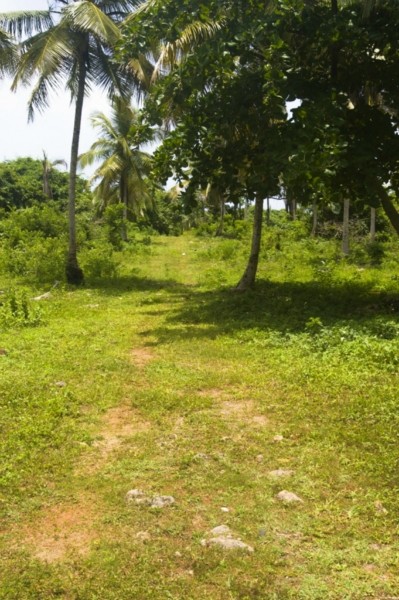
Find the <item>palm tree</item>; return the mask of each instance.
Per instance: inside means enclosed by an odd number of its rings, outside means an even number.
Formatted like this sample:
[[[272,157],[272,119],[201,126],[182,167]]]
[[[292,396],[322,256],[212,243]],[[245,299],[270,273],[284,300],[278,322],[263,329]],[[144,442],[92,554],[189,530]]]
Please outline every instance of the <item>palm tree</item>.
[[[12,71],[16,56],[16,47],[11,37],[4,29],[0,28],[0,77],[8,72]]]
[[[18,37],[30,36],[20,43],[21,55],[14,71],[13,91],[21,84],[27,85],[36,80],[28,105],[28,120],[33,118],[35,110],[42,110],[48,106],[50,92],[58,89],[63,82],[75,104],[75,112],[70,161],[70,178],[68,204],[69,226],[69,243],[66,273],[68,283],[80,284],[83,280],[83,273],[78,264],[77,255],[75,213],[76,179],[81,121],[84,98],[96,84],[113,96],[117,89],[122,95],[126,93],[129,86],[129,79],[126,71],[112,62],[113,49],[120,36],[120,30],[118,26],[132,11],[139,4],[139,0],[55,0],[54,4],[46,11],[0,14],[0,26],[9,33]]]
[[[116,95],[112,102],[112,111],[111,118],[100,112],[94,114],[91,119],[93,127],[99,130],[100,137],[80,159],[81,166],[85,167],[101,161],[100,165],[95,172],[92,179],[99,182],[94,192],[98,206],[102,209],[109,204],[120,202],[123,206],[123,225],[122,237],[126,241],[126,224],[129,212],[136,217],[142,215],[145,208],[151,205],[151,198],[148,185],[148,177],[152,163],[152,159],[150,155],[140,150],[140,144],[149,141],[147,136],[143,139],[140,129],[140,111],[132,107],[130,101]]]
[[[45,196],[49,199],[53,198],[51,183],[51,173],[54,167],[61,165],[67,168],[67,164],[65,160],[59,159],[52,161],[49,160],[44,150],[43,151],[43,158],[42,162],[43,176],[43,192]]]

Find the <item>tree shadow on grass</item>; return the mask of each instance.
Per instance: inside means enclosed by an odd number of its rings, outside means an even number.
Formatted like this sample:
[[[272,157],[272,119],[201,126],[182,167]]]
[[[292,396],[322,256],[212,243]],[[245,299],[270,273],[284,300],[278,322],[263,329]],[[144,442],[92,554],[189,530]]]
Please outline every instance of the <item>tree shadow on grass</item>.
[[[281,282],[259,281],[255,290],[245,293],[239,293],[232,290],[203,291],[193,288],[179,288],[180,295],[184,291],[182,304],[179,300],[162,327],[151,330],[151,336],[157,336],[159,343],[176,339],[187,339],[214,338],[220,335],[251,329],[268,330],[282,333],[299,332],[304,330],[309,318],[319,318],[325,326],[341,325],[357,323],[365,326],[376,317],[399,319],[399,292],[374,291],[372,283],[348,282],[337,284],[314,282]]]
[[[124,293],[129,293],[133,291],[144,292],[151,292],[164,291],[170,294],[180,294],[185,292],[192,287],[170,279],[155,279],[131,275],[129,276],[123,276],[87,281],[85,287],[95,291],[104,295],[113,296],[119,296]]]

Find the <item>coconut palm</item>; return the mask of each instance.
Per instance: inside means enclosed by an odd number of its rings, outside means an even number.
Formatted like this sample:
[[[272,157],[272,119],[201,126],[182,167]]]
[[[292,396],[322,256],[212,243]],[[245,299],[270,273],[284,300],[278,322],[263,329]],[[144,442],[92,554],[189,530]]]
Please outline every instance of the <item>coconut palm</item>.
[[[92,180],[99,182],[94,191],[95,199],[100,210],[104,209],[108,204],[120,202],[123,206],[123,216],[124,224],[122,236],[126,240],[126,223],[129,213],[133,216],[138,217],[151,205],[151,196],[148,183],[148,177],[152,162],[151,156],[140,149],[141,143],[149,141],[147,136],[143,138],[140,128],[140,111],[132,107],[130,101],[116,95],[112,102],[112,113],[110,118],[100,112],[94,114],[91,120],[93,125],[100,133],[99,139],[91,146],[90,150],[80,157],[80,163],[83,168],[96,162],[101,162],[94,174]]]
[[[112,95],[118,90],[120,94],[125,94],[129,84],[127,73],[112,62],[113,49],[120,36],[119,24],[139,5],[139,0],[55,0],[49,10],[17,13],[0,14],[0,26],[9,33],[18,37],[29,36],[20,43],[21,53],[18,63],[15,69],[12,89],[16,89],[20,84],[27,85],[36,80],[28,105],[28,115],[31,120],[36,110],[42,110],[48,106],[50,92],[58,90],[63,83],[71,95],[71,100],[75,101],[75,112],[70,161],[70,177],[68,211],[69,215],[69,245],[66,272],[68,283],[82,283],[83,273],[78,264],[77,257],[75,214],[76,177],[82,112],[84,98],[90,91],[93,86],[97,85]]]
[[[45,151],[43,149],[43,158],[42,162],[43,176],[43,192],[45,196],[49,199],[53,198],[51,183],[51,173],[54,167],[59,166],[63,166],[67,169],[67,164],[65,160],[59,159],[54,161],[50,161]]]
[[[4,75],[8,72],[12,71],[13,65],[15,61],[16,55],[16,47],[11,37],[7,32],[0,28],[0,75]]]

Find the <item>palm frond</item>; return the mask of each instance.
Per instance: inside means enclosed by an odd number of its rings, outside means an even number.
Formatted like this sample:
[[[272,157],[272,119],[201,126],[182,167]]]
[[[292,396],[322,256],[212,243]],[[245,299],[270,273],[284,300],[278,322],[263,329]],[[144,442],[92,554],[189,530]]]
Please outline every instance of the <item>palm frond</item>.
[[[96,4],[87,0],[77,0],[68,6],[63,12],[64,18],[70,21],[73,26],[82,31],[93,34],[97,38],[107,45],[112,46],[118,41],[121,35],[120,31],[116,24]]]
[[[19,39],[25,36],[30,36],[35,32],[42,32],[55,25],[50,11],[40,10],[33,11],[20,11],[16,12],[0,13],[0,27],[14,37]]]
[[[221,17],[218,21],[195,21],[187,25],[180,35],[180,37],[173,42],[166,42],[161,47],[159,57],[154,67],[151,81],[153,82],[157,79],[164,69],[168,70],[176,64],[184,55],[193,50],[200,44],[207,40],[215,37],[216,33],[222,29],[226,21],[225,17]]]
[[[21,48],[22,54],[11,89],[16,89],[19,83],[28,84],[34,75],[40,74],[40,77],[45,77],[56,76],[59,80],[63,74],[63,66],[66,56],[70,56],[74,54],[74,49],[71,45],[71,41],[65,28],[61,25],[58,25],[45,32],[37,34],[22,44]]]
[[[90,54],[90,68],[88,76],[92,82],[107,93],[110,98],[116,93],[124,97],[130,96],[131,92],[131,85],[132,81],[128,72],[122,71],[119,65],[115,64],[110,60],[110,56],[105,50],[103,46],[97,41],[93,45]]]
[[[145,0],[137,3],[137,7],[135,11],[128,16],[125,20],[125,23],[128,23],[136,19],[141,15],[144,13],[151,13],[151,10],[155,7],[158,2],[158,0]]]
[[[17,63],[17,48],[9,34],[0,28],[0,75],[12,73],[14,70]]]
[[[107,15],[111,17],[113,21],[121,21],[125,19],[135,10],[142,4],[142,0],[101,0],[97,2],[98,7]]]

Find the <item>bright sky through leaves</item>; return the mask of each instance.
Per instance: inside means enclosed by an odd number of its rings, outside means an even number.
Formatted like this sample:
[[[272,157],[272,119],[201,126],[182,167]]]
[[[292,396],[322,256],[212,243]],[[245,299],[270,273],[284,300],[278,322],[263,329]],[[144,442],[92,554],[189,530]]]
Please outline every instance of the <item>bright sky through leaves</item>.
[[[21,156],[30,156],[34,158],[41,158],[44,149],[50,160],[64,159],[69,163],[69,158],[72,133],[73,109],[70,105],[69,94],[62,89],[53,97],[50,107],[42,114],[37,113],[33,123],[27,124],[27,103],[30,88],[19,88],[16,93],[10,92],[10,80],[2,80],[0,84],[0,161],[11,159]],[[107,98],[98,90],[94,90],[90,97],[86,98],[84,108],[80,147],[81,152],[86,151],[95,140],[96,135],[89,122],[89,117],[91,113],[98,110],[108,112],[109,106]],[[47,0],[0,0],[0,12],[24,10],[47,9]]]

